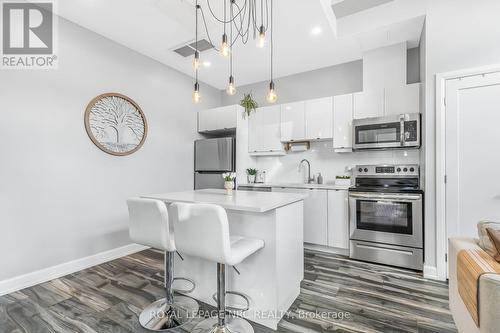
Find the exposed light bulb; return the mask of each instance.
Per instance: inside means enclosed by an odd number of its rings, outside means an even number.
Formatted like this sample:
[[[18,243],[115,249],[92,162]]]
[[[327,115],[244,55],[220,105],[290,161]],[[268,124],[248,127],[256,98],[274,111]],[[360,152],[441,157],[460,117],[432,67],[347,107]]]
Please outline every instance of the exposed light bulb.
[[[200,68],[200,61],[199,52],[197,51],[196,50],[194,55],[193,66],[195,70],[196,70]]]
[[[226,89],[226,93],[229,95],[235,95],[236,91],[236,88],[234,84],[234,77],[231,75],[229,78],[229,83]]]
[[[265,29],[263,25],[261,25],[259,29],[259,35],[257,39],[257,45],[259,48],[263,48],[265,45],[266,40],[266,36]]]
[[[271,81],[269,86],[269,90],[266,98],[269,103],[275,103],[277,100],[277,95],[275,91],[275,88],[274,83],[275,82]]]
[[[220,48],[220,52],[224,57],[228,57],[230,52],[229,43],[228,45],[227,36],[226,34],[223,34],[222,39],[222,43]]]
[[[201,96],[199,92],[199,85],[197,81],[194,86],[193,98],[193,102],[197,104],[198,103],[200,102],[201,98]]]

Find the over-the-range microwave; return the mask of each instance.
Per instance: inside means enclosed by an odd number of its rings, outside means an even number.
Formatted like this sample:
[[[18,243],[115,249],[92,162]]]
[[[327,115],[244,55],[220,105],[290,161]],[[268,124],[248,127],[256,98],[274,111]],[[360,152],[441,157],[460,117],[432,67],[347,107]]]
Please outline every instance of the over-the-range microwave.
[[[384,149],[411,148],[419,148],[421,143],[421,117],[420,113],[412,113],[410,114],[404,114],[373,118],[357,119],[353,120],[353,150]]]

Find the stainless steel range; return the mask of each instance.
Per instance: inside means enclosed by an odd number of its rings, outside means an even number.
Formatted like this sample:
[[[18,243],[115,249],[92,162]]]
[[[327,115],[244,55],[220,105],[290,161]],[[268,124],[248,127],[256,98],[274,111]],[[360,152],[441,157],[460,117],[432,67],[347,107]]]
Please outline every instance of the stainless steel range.
[[[350,249],[350,258],[419,270],[423,270],[423,197],[424,193],[419,186],[419,165],[361,165],[356,167],[354,172],[355,186],[349,190]]]

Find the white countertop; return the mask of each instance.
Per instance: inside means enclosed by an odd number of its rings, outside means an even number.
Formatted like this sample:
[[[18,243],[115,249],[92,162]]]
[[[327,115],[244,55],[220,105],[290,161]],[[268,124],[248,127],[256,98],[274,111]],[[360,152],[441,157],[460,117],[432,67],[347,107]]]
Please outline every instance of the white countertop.
[[[204,190],[195,190],[180,192],[154,194],[142,195],[141,197],[161,200],[167,202],[205,203],[217,204],[228,210],[256,212],[262,213],[303,200],[308,195],[292,193],[266,192],[238,191],[234,191],[232,196],[226,195],[226,190],[218,189],[206,189]]]
[[[258,187],[280,187],[291,188],[310,189],[314,189],[337,190],[348,190],[349,187],[332,184],[315,184],[295,183],[249,183],[245,184],[240,184],[237,186]]]

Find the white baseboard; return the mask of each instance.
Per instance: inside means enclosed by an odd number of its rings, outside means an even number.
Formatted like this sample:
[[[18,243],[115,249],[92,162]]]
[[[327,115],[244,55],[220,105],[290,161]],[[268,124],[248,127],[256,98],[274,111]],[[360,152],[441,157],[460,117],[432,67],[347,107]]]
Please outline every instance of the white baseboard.
[[[432,266],[424,265],[423,274],[424,278],[430,279],[443,281],[443,279],[439,277],[437,272],[437,268],[436,266]]]
[[[0,281],[0,296],[7,294],[29,287],[68,275],[112,260],[138,252],[147,249],[147,247],[136,244],[130,244],[125,246],[110,250],[86,257],[61,264],[12,278],[6,280]]]

